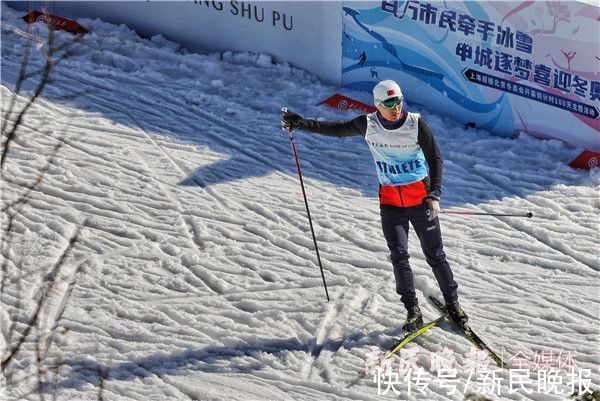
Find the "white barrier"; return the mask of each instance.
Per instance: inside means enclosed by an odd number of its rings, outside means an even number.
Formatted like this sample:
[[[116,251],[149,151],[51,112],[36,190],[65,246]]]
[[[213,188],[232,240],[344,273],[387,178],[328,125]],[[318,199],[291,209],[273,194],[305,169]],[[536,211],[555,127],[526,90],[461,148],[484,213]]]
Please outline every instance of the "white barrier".
[[[80,17],[99,18],[110,23],[125,24],[145,37],[161,34],[191,50],[203,52],[216,51],[246,51],[272,55],[277,62],[286,62],[316,74],[326,82],[337,84],[341,83],[341,34],[342,8],[341,1],[235,1],[79,1],[33,2],[34,9],[41,10],[47,4],[49,13],[74,18]],[[8,2],[11,9],[27,10],[29,2]]]

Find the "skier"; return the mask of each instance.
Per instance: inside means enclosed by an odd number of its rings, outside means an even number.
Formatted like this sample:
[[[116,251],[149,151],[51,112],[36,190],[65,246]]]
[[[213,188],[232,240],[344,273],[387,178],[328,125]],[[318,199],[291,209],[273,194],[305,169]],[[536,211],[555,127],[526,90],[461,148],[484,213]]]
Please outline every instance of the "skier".
[[[363,66],[366,61],[367,57],[366,53],[364,50],[358,57],[353,60],[358,60],[358,64],[361,66]]]
[[[415,331],[424,324],[413,282],[413,273],[409,264],[408,243],[409,222],[411,223],[420,241],[422,250],[435,275],[451,318],[462,327],[467,328],[468,317],[459,305],[457,292],[458,286],[453,277],[453,273],[444,253],[439,222],[442,170],[442,157],[431,130],[419,114],[407,112],[404,108],[404,97],[398,84],[391,80],[383,80],[374,87],[373,92],[377,112],[360,116],[346,122],[330,122],[307,119],[286,109],[282,112],[282,127],[289,129],[297,129],[329,136],[341,137],[359,135],[364,136],[374,159],[379,182],[380,213],[383,231],[389,249],[396,283],[396,290],[407,311],[407,319],[402,329],[405,333]]]
[[[370,70],[371,74],[371,78],[374,78],[378,80],[379,82],[380,80],[380,79],[378,75],[378,73],[374,67],[371,67]]]

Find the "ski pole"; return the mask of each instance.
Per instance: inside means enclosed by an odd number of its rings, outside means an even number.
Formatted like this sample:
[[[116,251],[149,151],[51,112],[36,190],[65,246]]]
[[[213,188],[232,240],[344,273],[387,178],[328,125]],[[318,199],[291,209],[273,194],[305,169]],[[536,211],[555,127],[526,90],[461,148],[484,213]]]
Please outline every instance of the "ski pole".
[[[316,253],[317,259],[321,274],[324,286],[327,299],[328,303],[330,300],[327,287],[323,269],[320,257],[316,238],[313,226],[308,203],[300,166],[299,160],[291,127],[287,129],[291,142],[291,146],[298,174],[308,218]],[[282,111],[287,112],[287,108],[283,108]]]
[[[473,215],[490,216],[513,217],[519,217],[532,218],[534,213],[530,212],[518,214],[491,213],[483,212],[456,211],[449,211],[443,210],[440,212],[445,214],[466,215]]]

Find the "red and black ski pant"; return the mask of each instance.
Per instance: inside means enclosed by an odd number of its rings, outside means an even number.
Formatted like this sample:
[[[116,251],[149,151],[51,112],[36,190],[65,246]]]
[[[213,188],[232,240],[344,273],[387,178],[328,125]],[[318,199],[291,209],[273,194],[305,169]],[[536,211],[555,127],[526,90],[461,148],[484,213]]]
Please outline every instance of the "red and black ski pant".
[[[409,222],[413,227],[420,241],[422,251],[435,276],[446,303],[455,302],[458,298],[457,290],[458,286],[453,277],[453,273],[444,253],[439,221],[437,217],[431,221],[427,220],[425,203],[419,205],[405,208],[387,205],[380,205],[380,210],[383,232],[390,250],[396,284],[396,291],[401,297],[401,301],[407,308],[418,303],[415,291],[413,273],[409,263],[408,242]]]

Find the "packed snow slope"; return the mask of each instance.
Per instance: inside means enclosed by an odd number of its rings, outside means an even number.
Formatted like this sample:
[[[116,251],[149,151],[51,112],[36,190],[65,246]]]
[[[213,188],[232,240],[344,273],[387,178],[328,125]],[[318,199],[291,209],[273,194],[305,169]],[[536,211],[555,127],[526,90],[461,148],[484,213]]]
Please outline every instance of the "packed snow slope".
[[[372,377],[364,372],[366,354],[389,345],[399,334],[405,312],[395,291],[393,274],[380,224],[376,176],[369,150],[361,137],[339,139],[298,132],[295,136],[331,302],[326,300],[287,134],[280,127],[281,106],[310,117],[344,121],[357,115],[315,104],[339,89],[321,83],[315,76],[284,64],[274,64],[269,56],[248,54],[192,54],[159,36],[144,40],[126,27],[82,18],[91,32],[53,72],[54,80],[28,113],[4,169],[2,204],[15,200],[36,177],[59,140],[64,142],[41,183],[13,225],[7,273],[15,281],[15,266],[21,261],[26,272],[21,288],[8,285],[1,299],[3,331],[15,319],[20,331],[34,307],[32,298],[78,226],[83,225],[73,251],[66,257],[65,280],[74,279],[73,287],[57,286],[41,326],[59,326],[47,358],[62,363],[56,383],[60,399],[159,400],[362,400],[387,399],[462,400],[474,390],[467,385],[469,342],[447,322],[407,346],[419,352],[419,366],[430,372],[430,354],[447,349],[456,360],[459,388],[451,395],[441,383],[431,382],[422,395],[403,384],[381,396]],[[599,171],[572,170],[565,164],[579,152],[556,141],[540,141],[524,136],[512,140],[477,130],[470,130],[409,103],[408,110],[421,112],[433,129],[445,158],[442,209],[506,213],[533,212],[534,218],[441,216],[445,249],[459,285],[462,304],[478,334],[508,360],[520,351],[528,356],[550,350],[574,353],[579,368],[592,369],[592,388],[598,389],[599,344]],[[2,4],[2,116],[7,109],[24,52],[26,24]],[[428,320],[440,315],[425,297],[439,294],[432,271],[421,254],[416,236],[410,235],[411,260],[423,311]],[[4,389],[7,398],[38,398],[26,374],[36,372],[33,336],[28,338],[15,366],[21,385]],[[493,399],[528,400],[569,399],[567,391],[561,396],[508,390],[509,370],[497,373],[504,380],[501,395],[489,395]],[[33,48],[31,65],[42,65],[43,43]],[[16,102],[21,106],[32,93],[28,86]],[[369,103],[369,94],[344,92]],[[45,26],[37,22],[35,35],[45,37]],[[71,40],[70,33],[58,33],[57,42]],[[62,300],[68,300],[64,312],[56,313]]]

